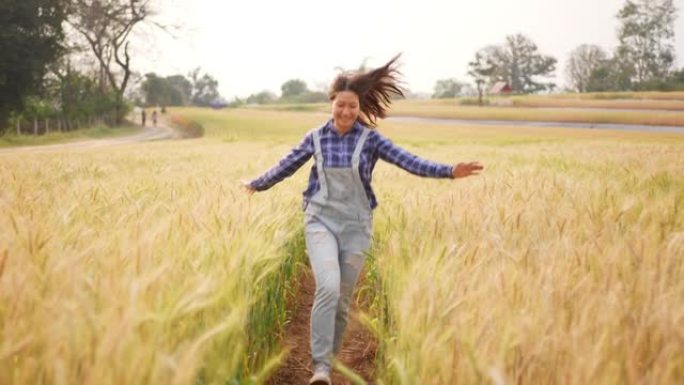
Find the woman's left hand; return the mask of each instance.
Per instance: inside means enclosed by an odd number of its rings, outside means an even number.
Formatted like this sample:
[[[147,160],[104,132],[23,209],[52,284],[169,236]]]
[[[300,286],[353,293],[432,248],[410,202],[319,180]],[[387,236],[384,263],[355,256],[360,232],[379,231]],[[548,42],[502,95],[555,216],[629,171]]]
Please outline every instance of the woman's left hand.
[[[474,161],[476,162],[460,163],[453,167],[452,174],[454,178],[462,178],[473,175],[479,175],[479,171],[483,170],[483,166],[478,163],[480,162]]]
[[[241,183],[242,187],[247,193],[248,195],[252,195],[256,190],[250,185],[250,183],[246,181],[242,181]]]

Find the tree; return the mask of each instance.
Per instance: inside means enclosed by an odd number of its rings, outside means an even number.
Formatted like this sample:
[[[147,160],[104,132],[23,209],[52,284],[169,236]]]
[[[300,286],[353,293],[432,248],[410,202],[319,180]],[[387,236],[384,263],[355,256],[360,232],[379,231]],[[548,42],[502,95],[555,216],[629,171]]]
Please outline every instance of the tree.
[[[592,75],[596,71],[601,67],[606,68],[607,55],[605,51],[596,45],[583,44],[574,49],[570,54],[566,66],[566,75],[569,83],[575,92],[587,92],[591,87],[590,83]]]
[[[246,103],[251,104],[266,104],[274,102],[277,98],[277,96],[271,92],[265,90],[256,94],[252,94],[246,99]]]
[[[670,78],[670,82],[675,90],[684,90],[684,67],[681,68],[681,69],[677,71],[673,71]]]
[[[299,95],[308,92],[307,86],[305,82],[299,79],[292,79],[285,82],[281,87],[282,95],[281,93],[281,98],[285,99]]]
[[[672,0],[627,0],[617,15],[620,25],[618,33],[619,44],[614,55],[623,66],[624,76],[630,77],[637,87],[645,83],[661,81],[667,77],[672,69],[675,58],[673,45],[674,37],[674,21],[676,17],[676,9]]]
[[[521,34],[506,36],[506,41],[503,45],[486,47],[476,53],[476,59],[473,64],[481,69],[488,69],[487,79],[490,85],[501,80],[507,82],[515,93],[531,93],[555,87],[553,82],[544,82],[541,78],[552,76],[557,62],[555,58],[539,53],[537,45],[530,39]]]
[[[438,80],[435,85],[434,90],[432,97],[437,99],[442,98],[454,98],[461,94],[462,89],[465,87],[465,83],[460,82],[456,79],[450,78],[452,79],[446,79]]]
[[[179,74],[170,76],[165,78],[171,90],[170,102],[168,105],[176,106],[186,105],[190,103],[192,96],[193,86],[190,80],[189,80],[184,76]]]
[[[71,63],[67,60],[66,62],[53,68],[52,73],[56,78],[54,82],[50,82],[52,93],[51,98],[56,101],[60,107],[61,113],[66,119],[67,123],[75,121],[85,121],[92,118],[105,116],[114,109],[116,101],[110,92],[103,92],[98,86],[96,80],[73,69]]]
[[[153,73],[149,73],[145,75],[145,79],[142,84],[141,88],[145,96],[145,104],[149,106],[178,106],[187,105],[191,99],[192,95],[192,85],[190,81],[182,75],[175,75],[163,78]]]
[[[531,93],[551,88],[555,85],[550,82],[545,83],[534,78],[551,76],[555,69],[556,59],[550,56],[543,55],[538,52],[538,48],[533,41],[521,34],[506,36],[506,43],[501,51],[501,57],[494,57],[499,60],[498,66],[505,68],[504,73],[508,75],[503,77],[500,80],[508,81],[514,92],[523,93]]]
[[[65,17],[64,2],[60,0],[2,0],[0,6],[0,134],[5,129],[10,113],[19,111],[23,108],[26,97],[39,91],[45,74],[49,65],[57,59],[63,50],[64,33],[62,27],[62,23]]]
[[[592,69],[588,77],[584,86],[584,90],[578,92],[604,92],[618,90],[617,85],[614,80],[615,75],[615,71],[611,61],[607,61]]]
[[[145,74],[145,78],[141,85],[141,89],[144,95],[145,99],[145,104],[149,106],[152,105],[152,106],[161,105],[166,102],[167,86],[163,78],[159,77],[154,73]]]
[[[125,109],[123,99],[132,71],[131,67],[130,36],[134,28],[149,18],[152,12],[150,4],[152,0],[71,0],[70,5],[70,15],[68,19],[69,25],[82,36],[87,46],[94,55],[99,65],[99,85],[103,90],[108,87],[114,92],[116,99],[116,124],[121,124]]]
[[[192,85],[192,94],[191,101],[193,105],[202,106],[210,106],[214,102],[221,98],[218,89],[218,81],[210,75],[205,73],[204,75],[200,76],[200,68],[197,68],[190,73],[190,77]]]
[[[468,69],[469,67],[468,75],[474,79],[476,86],[478,97],[478,103],[481,107],[483,104],[483,98],[484,88],[488,80],[491,76],[494,70],[494,66],[489,59],[485,49],[477,52],[474,60],[468,63]]]

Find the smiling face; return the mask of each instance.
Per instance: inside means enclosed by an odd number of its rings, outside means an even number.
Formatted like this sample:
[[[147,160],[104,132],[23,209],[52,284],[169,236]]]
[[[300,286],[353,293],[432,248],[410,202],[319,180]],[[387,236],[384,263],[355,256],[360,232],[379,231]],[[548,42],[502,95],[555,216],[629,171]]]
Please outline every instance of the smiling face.
[[[332,115],[336,129],[342,134],[349,131],[359,116],[360,110],[360,105],[358,95],[352,91],[339,91],[332,101]]]

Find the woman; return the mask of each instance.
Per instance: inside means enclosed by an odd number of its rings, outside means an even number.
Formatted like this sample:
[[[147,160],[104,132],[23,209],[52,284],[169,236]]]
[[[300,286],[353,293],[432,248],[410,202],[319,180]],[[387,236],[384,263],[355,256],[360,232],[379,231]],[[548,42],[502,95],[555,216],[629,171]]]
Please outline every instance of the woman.
[[[377,160],[381,158],[419,176],[439,178],[460,178],[476,174],[484,168],[477,162],[460,163],[455,166],[437,163],[420,158],[400,148],[374,130],[377,118],[385,118],[392,94],[402,96],[396,66],[397,56],[381,67],[364,73],[341,73],[330,86],[329,98],[332,103],[332,118],[321,127],[308,132],[302,142],[272,168],[246,185],[249,192],[266,190],[292,174],[313,156],[316,161],[311,169],[308,186],[304,193],[306,245],[316,284],[315,298],[311,318],[311,347],[314,373],[309,384],[330,384],[331,357],[339,352],[347,319],[349,303],[365,258],[364,252],[370,247],[372,210],[378,205],[371,186],[372,172]]]

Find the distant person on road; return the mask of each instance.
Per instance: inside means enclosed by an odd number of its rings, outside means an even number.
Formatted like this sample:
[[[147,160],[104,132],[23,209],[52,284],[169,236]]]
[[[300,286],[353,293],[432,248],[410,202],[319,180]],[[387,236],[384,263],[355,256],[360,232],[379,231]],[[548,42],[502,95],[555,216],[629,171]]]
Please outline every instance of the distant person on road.
[[[156,127],[157,125],[157,119],[158,117],[156,109],[154,110],[153,111],[151,117],[153,122],[153,126]]]
[[[249,193],[266,190],[294,173],[312,157],[316,160],[311,169],[308,186],[304,192],[305,232],[307,251],[316,282],[315,298],[311,316],[311,345],[313,372],[310,384],[330,384],[331,358],[340,351],[343,333],[347,324],[349,303],[371,241],[372,211],[379,204],[371,186],[372,173],[378,159],[382,159],[416,175],[435,178],[461,178],[477,174],[484,168],[477,162],[459,163],[455,165],[443,164],[421,158],[397,146],[375,129],[377,118],[385,118],[392,94],[404,96],[398,82],[397,56],[383,66],[366,72],[340,74],[332,83],[328,95],[332,105],[331,118],[320,127],[309,131],[298,146],[262,175],[245,185]]]
[[[143,107],[141,114],[141,119],[143,128],[144,127],[146,126],[146,112],[144,108]]]

